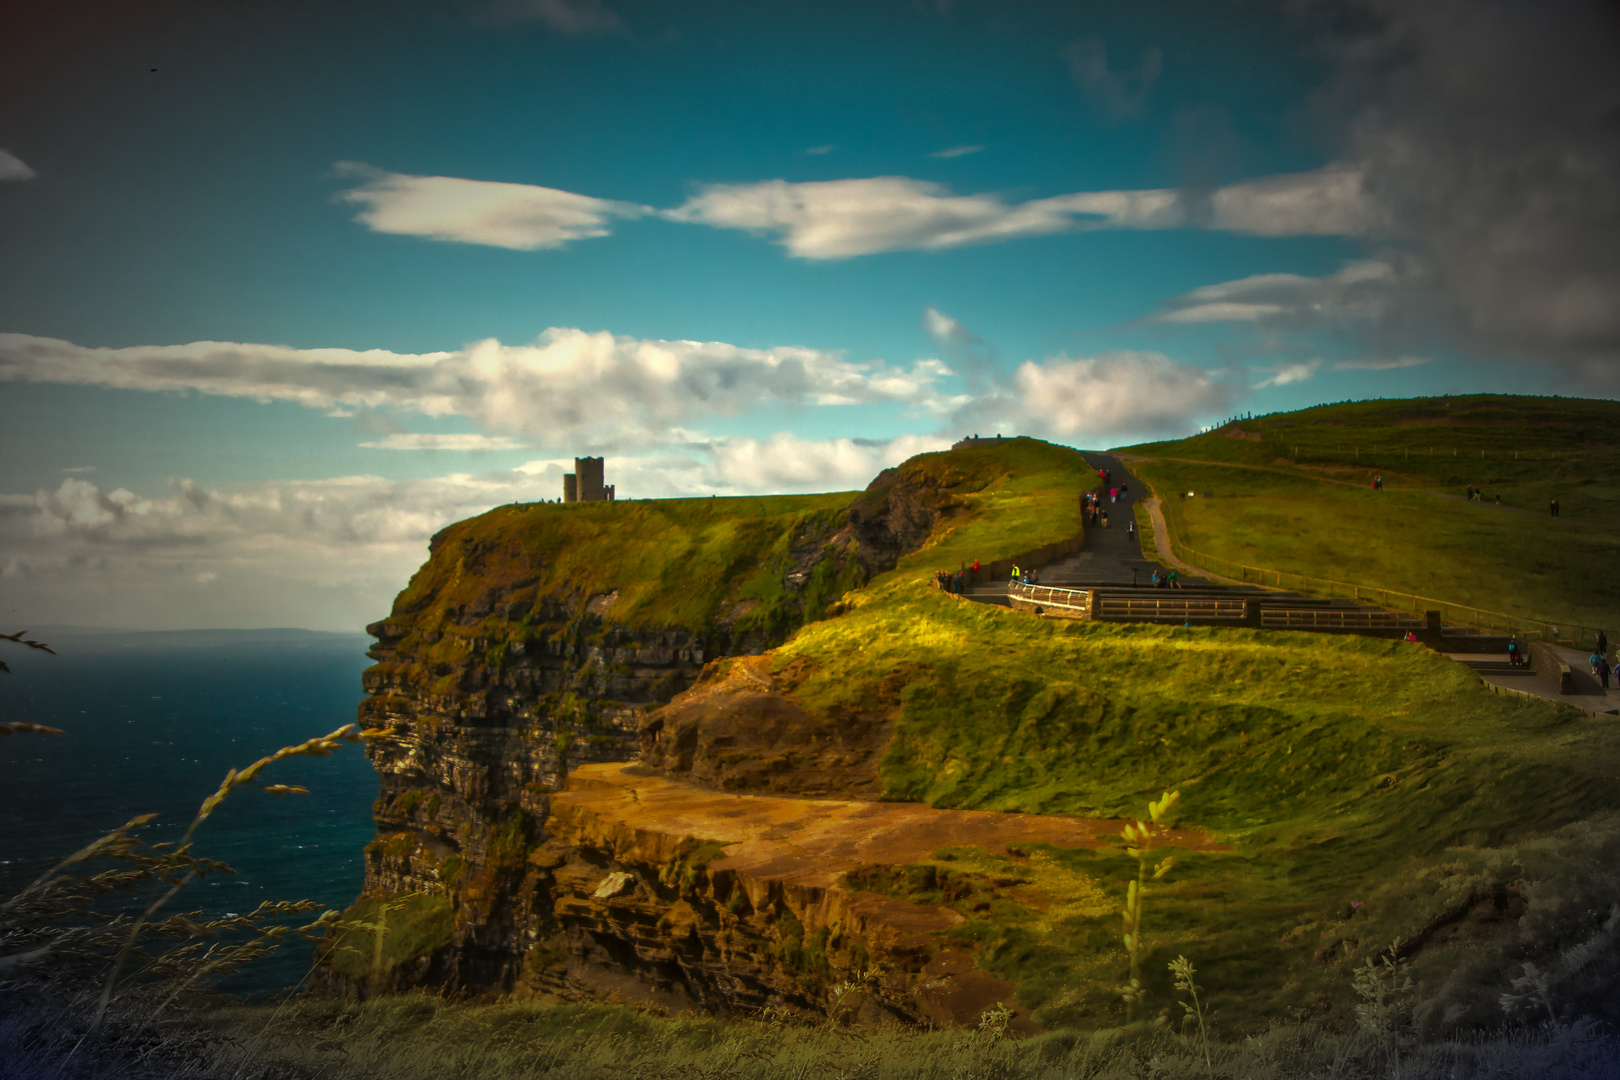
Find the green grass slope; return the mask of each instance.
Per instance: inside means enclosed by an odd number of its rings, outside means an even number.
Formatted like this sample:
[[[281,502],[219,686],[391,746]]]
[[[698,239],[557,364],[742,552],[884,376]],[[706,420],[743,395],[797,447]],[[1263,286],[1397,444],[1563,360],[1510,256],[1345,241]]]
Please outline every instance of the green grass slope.
[[[1148,966],[1155,1010],[1172,1002],[1165,962],[1181,951],[1193,956],[1230,1020],[1249,1024],[1348,996],[1348,966],[1399,934],[1411,937],[1475,889],[1501,888],[1526,897],[1564,871],[1482,870],[1508,850],[1558,828],[1583,828],[1620,808],[1620,738],[1613,723],[1550,703],[1494,695],[1472,673],[1426,648],[1396,641],[1258,631],[1061,622],[953,599],[899,576],[851,596],[847,615],[804,628],[775,654],[777,668],[803,706],[828,717],[887,701],[897,712],[894,740],[880,768],[886,797],[952,807],[1111,817],[1142,814],[1145,802],[1167,788],[1182,791],[1179,822],[1211,831],[1231,852],[1187,854],[1147,904],[1155,958]],[[1123,962],[1115,906],[1134,867],[1123,854],[1047,850],[1020,860],[944,850],[932,861],[936,873],[1034,884],[1049,904],[999,902],[985,912],[964,901],[958,938],[979,951],[981,965],[1020,984],[1020,999],[1043,1024],[1105,1023],[1118,1018]],[[1506,989],[1501,962],[1470,988],[1427,989],[1433,1016],[1484,1023],[1502,1019],[1492,995]],[[1552,940],[1596,931],[1610,903],[1583,896],[1590,909],[1567,910],[1570,898],[1554,899],[1543,941],[1514,941],[1527,957]],[[1620,897],[1620,877],[1608,869],[1588,891]],[[1620,852],[1620,829],[1610,824],[1595,843]],[[1421,876],[1443,865],[1454,869],[1445,879]],[[1379,898],[1353,914],[1350,902]]]
[[[1135,467],[1162,497],[1180,542],[1199,552],[1242,564],[1405,592],[1551,623],[1609,627],[1620,618],[1620,402],[1494,395],[1339,404],[1249,420],[1188,439],[1129,447],[1127,452],[1151,459]],[[1487,492],[1484,504],[1463,500],[1470,484]],[[1554,497],[1561,503],[1561,519],[1552,521],[1547,508]],[[1369,488],[1374,474],[1384,475],[1386,491]]]
[[[1082,530],[1076,495],[1088,469],[1078,452],[1034,440],[1018,439],[996,446],[922,454],[883,474],[865,493],[513,505],[450,526],[433,539],[432,555],[395,601],[392,620],[434,634],[502,639],[528,623],[556,618],[546,607],[574,608],[590,597],[617,597],[600,611],[604,624],[634,629],[705,628],[725,619],[739,633],[779,634],[820,615],[828,603],[867,580],[860,549],[860,531],[843,536],[852,514],[867,519],[890,513],[933,516],[933,528],[922,527],[917,549],[901,556],[902,569],[1003,558],[1073,537]],[[801,588],[789,588],[788,574],[808,575]]]

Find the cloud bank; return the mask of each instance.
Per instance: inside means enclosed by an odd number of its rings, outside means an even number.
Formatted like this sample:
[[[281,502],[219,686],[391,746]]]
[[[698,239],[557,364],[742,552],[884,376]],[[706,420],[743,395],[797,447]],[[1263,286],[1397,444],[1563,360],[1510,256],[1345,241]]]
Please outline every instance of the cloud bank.
[[[672,220],[773,236],[794,256],[810,259],[834,259],[902,250],[937,250],[1059,233],[1100,229],[1162,229],[1200,227],[1267,236],[1375,234],[1384,227],[1386,216],[1366,195],[1359,173],[1350,167],[1334,167],[1236,184],[1206,194],[1165,189],[1084,192],[1010,204],[993,194],[956,195],[938,183],[897,176],[793,183],[784,180],[708,186],[663,216]]]
[[[1230,185],[1211,192],[1158,189],[1082,192],[1009,204],[996,194],[957,195],[939,183],[898,176],[800,182],[782,180],[705,186],[679,206],[665,211],[535,185],[392,173],[353,163],[339,163],[339,170],[366,180],[337,198],[362,208],[355,219],[377,232],[521,250],[556,249],[575,241],[610,235],[614,222],[656,214],[668,220],[770,236],[800,259],[835,259],[905,250],[937,250],[1085,230],[1206,228],[1264,236],[1376,235],[1387,227],[1387,215],[1367,196],[1360,171],[1343,165]],[[960,146],[931,156],[948,158],[978,152],[981,146]]]
[[[533,445],[596,450],[647,447],[682,438],[681,429],[709,418],[738,415],[768,405],[815,406],[897,403],[929,416],[943,416],[960,403],[938,386],[950,371],[941,361],[924,359],[904,368],[848,361],[836,352],[794,347],[750,349],[717,342],[647,340],[554,327],[529,345],[507,346],[491,338],[453,351],[419,354],[214,342],[119,348],[86,348],[62,340],[0,333],[0,379],[153,391],[189,391],[334,410],[391,408],[430,417],[468,417],[489,435],[522,437]],[[374,444],[386,449],[429,448],[434,436],[389,437]],[[490,443],[440,448],[497,449]]]
[[[352,630],[386,614],[394,595],[425,558],[429,537],[446,525],[511,502],[556,499],[572,462],[539,460],[516,470],[399,481],[372,476],[246,484],[229,491],[212,490],[181,479],[165,493],[142,495],[68,476],[57,488],[0,496],[0,579],[8,619],[163,628],[260,625]],[[718,440],[636,457],[609,457],[606,468],[621,490],[647,497],[862,489],[881,470],[920,452],[946,448],[943,438],[908,436],[893,440],[808,440],[782,433],[767,439]]]

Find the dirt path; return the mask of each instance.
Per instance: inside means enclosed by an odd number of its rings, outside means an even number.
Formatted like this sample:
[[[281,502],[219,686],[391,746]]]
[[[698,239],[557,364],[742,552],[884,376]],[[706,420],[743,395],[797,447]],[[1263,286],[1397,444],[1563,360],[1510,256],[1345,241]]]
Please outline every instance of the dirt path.
[[[629,842],[639,833],[651,844],[654,836],[716,841],[726,845],[725,855],[710,866],[811,888],[834,889],[847,871],[866,864],[903,865],[923,861],[944,846],[975,846],[1003,855],[1011,844],[1038,842],[1065,848],[1095,848],[1110,843],[1123,827],[1123,820],[938,809],[921,804],[740,795],[715,792],[657,775],[632,764],[609,763],[579,766],[569,777],[566,788],[552,796],[552,817],[563,827],[577,817],[593,817],[592,830],[612,829]],[[1203,832],[1177,830],[1169,842],[1194,850],[1215,850],[1219,847]]]
[[[1209,571],[1196,568],[1178,558],[1171,549],[1168,537],[1168,528],[1159,498],[1155,496],[1144,502],[1144,507],[1148,510],[1153,526],[1153,538],[1155,550],[1160,561],[1177,568],[1185,573],[1198,575],[1218,584],[1231,585],[1240,585],[1249,584],[1215,574]]]

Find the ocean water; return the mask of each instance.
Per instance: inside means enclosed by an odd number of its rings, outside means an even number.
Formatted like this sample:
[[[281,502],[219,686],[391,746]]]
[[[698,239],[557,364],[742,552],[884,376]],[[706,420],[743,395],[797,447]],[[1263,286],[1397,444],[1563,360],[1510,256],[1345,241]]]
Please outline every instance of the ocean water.
[[[141,835],[149,842],[177,839],[229,769],[354,721],[369,640],[365,635],[266,630],[36,636],[58,652],[54,657],[0,641],[0,654],[13,672],[0,675],[0,719],[44,723],[64,730],[64,736],[23,735],[0,739],[0,895],[7,895],[57,860],[139,813],[159,815]],[[370,813],[379,783],[359,744],[347,744],[327,758],[291,758],[267,768],[261,782],[301,785],[311,794],[276,797],[254,787],[234,793],[198,831],[195,853],[227,862],[237,874],[212,876],[172,900],[169,910],[249,913],[260,901],[310,899],[341,910],[356,898],[363,878],[363,846],[375,835]],[[310,971],[310,947],[293,943],[218,984],[230,993],[253,998],[295,987]]]

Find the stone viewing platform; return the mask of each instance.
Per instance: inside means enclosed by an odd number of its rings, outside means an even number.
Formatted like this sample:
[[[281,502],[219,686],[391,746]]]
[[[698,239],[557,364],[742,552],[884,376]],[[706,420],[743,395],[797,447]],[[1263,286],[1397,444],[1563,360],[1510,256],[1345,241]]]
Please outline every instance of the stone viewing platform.
[[[992,437],[981,437],[977,434],[965,437],[952,445],[953,450],[966,448],[987,447],[992,447],[1012,441],[1018,436],[1003,436],[999,434]]]

